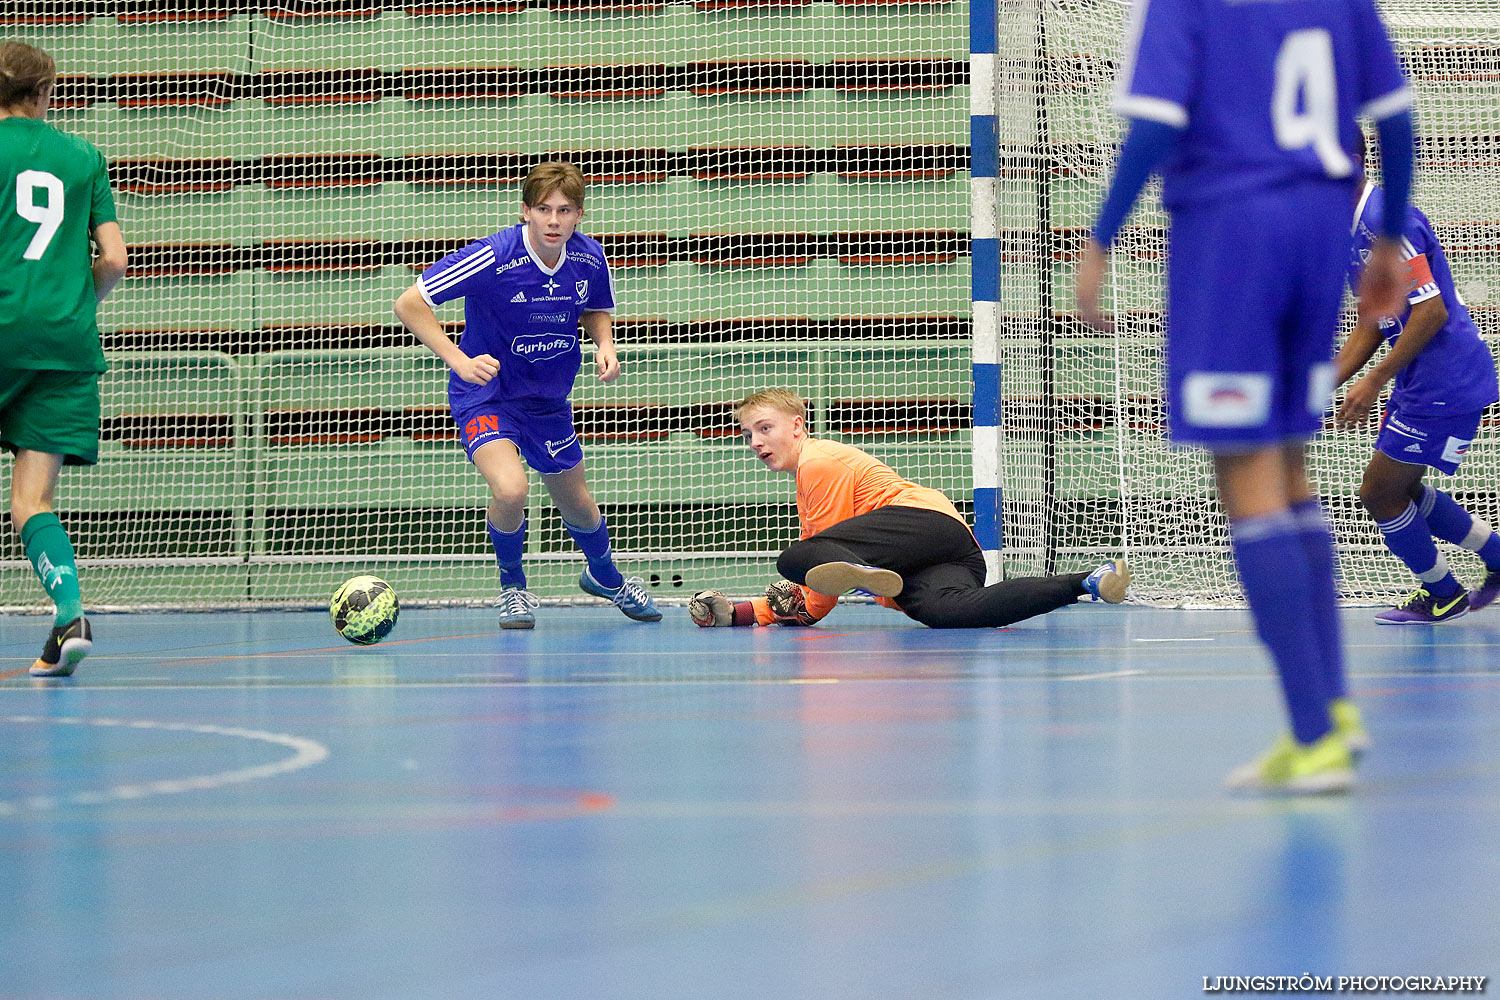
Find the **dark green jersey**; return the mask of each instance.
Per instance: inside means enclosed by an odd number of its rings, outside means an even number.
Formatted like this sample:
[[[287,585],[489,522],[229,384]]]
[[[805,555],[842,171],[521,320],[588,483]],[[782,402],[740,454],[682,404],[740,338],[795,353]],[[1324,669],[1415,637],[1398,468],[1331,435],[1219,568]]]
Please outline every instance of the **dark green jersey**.
[[[102,371],[106,368],[96,320],[97,301],[91,266],[90,233],[97,225],[117,220],[103,153],[85,140],[59,132],[42,120],[12,117],[0,120],[0,368]]]

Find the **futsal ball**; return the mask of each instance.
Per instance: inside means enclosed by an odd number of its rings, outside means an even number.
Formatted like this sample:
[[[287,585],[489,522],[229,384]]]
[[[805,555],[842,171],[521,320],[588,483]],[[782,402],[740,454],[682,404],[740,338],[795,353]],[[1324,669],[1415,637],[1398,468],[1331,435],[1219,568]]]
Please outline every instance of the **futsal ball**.
[[[349,579],[334,594],[330,607],[330,614],[335,628],[340,635],[351,643],[366,645],[377,643],[391,632],[396,623],[399,611],[396,593],[388,583],[376,576],[362,575]]]

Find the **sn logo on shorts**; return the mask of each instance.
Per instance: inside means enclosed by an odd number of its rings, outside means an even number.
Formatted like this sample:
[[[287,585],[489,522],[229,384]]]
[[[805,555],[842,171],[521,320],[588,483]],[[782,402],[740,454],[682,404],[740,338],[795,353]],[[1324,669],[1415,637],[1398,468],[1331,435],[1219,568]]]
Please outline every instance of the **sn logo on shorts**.
[[[470,445],[480,436],[491,433],[498,434],[499,430],[499,424],[498,417],[494,415],[480,415],[468,421],[464,427],[465,445]]]

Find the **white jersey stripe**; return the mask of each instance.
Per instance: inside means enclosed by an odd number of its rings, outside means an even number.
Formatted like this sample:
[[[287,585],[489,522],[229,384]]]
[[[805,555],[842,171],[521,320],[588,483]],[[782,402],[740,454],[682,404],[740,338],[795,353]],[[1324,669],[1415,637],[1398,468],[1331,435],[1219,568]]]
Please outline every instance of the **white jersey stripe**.
[[[1409,87],[1402,87],[1390,93],[1367,103],[1359,109],[1360,114],[1379,121],[1411,108],[1413,104],[1413,96]]]
[[[1133,82],[1134,72],[1146,17],[1149,0],[1139,0],[1131,4],[1127,16],[1127,21],[1119,59],[1115,89],[1115,111],[1119,112],[1119,101],[1129,95]]]
[[[431,293],[435,294],[441,292],[475,274],[482,271],[495,261],[493,248],[487,244],[481,251],[424,281],[424,287]]]
[[[426,282],[426,286],[432,293],[438,293],[485,269],[495,261],[494,250],[487,244],[483,249],[468,258],[433,276]]]
[[[1188,112],[1183,106],[1175,102],[1157,98],[1137,95],[1121,94],[1115,98],[1112,110],[1121,117],[1143,119],[1157,122],[1176,128],[1185,128],[1188,123]]]
[[[445,270],[437,272],[431,276],[431,285],[441,285],[451,276],[461,272],[466,274],[477,265],[482,266],[494,261],[494,249],[486,243],[481,249],[471,256],[455,263]]]

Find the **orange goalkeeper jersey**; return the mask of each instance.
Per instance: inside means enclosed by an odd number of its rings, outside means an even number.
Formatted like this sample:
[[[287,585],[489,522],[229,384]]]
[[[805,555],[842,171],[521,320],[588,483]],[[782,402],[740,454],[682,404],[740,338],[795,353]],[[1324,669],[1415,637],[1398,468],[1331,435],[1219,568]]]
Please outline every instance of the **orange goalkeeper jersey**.
[[[802,539],[807,539],[847,519],[889,506],[902,506],[931,510],[951,516],[967,527],[967,523],[949,499],[939,491],[906,481],[888,466],[858,448],[826,440],[807,438],[801,450],[796,475],[796,497]],[[838,595],[822,595],[803,586],[807,610],[820,620],[835,606]],[[763,626],[774,621],[765,599],[754,600],[757,621]],[[888,607],[898,607],[892,599],[877,597],[877,602]]]

